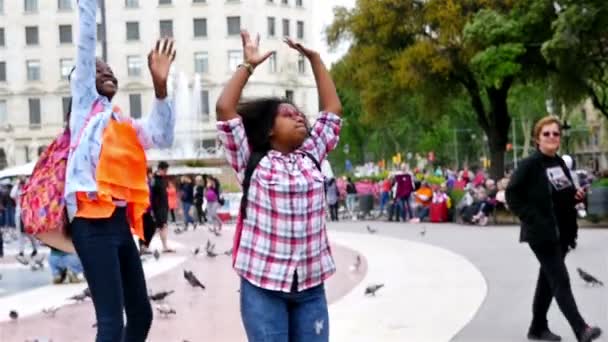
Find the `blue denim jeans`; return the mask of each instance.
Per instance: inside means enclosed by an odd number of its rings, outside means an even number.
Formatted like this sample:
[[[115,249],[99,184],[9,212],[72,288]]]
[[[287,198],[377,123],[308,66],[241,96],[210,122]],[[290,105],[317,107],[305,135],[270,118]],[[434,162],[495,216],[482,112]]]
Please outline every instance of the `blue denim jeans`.
[[[91,292],[97,320],[98,328],[96,342],[145,342],[151,325],[153,313],[148,297],[145,278],[139,254],[127,222],[126,209],[118,207],[110,218],[98,219],[74,218],[71,228],[73,242],[83,267],[85,276]],[[127,318],[126,328],[124,327],[123,310],[125,310]]]
[[[190,214],[190,210],[193,204],[188,202],[182,202],[182,207],[184,218],[184,223],[185,225],[189,224],[193,224],[194,226],[194,220],[191,216]]]
[[[249,342],[329,342],[329,319],[327,301],[323,284],[300,292],[287,293],[262,289],[241,278],[240,303],[242,320],[246,331]]]
[[[76,254],[59,254],[51,252],[49,256],[49,263],[52,273],[53,277],[61,275],[64,272],[68,270],[76,274],[79,274],[83,272],[82,264],[81,264],[80,260]]]

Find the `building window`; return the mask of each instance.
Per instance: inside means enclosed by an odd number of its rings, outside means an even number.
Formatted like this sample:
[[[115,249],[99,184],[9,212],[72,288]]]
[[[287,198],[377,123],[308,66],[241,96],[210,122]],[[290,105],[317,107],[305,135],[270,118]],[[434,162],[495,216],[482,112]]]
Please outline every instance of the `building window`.
[[[284,5],[288,5],[289,4],[289,0],[282,0],[282,4]]]
[[[276,35],[276,21],[274,17],[268,17],[267,20],[267,24],[268,36],[271,37],[275,37]]]
[[[39,36],[38,27],[36,26],[29,26],[25,27],[26,40],[26,44],[29,45],[38,45],[39,43]]]
[[[0,0],[0,14],[4,14],[4,0]]]
[[[129,100],[131,117],[134,118],[141,118],[142,116],[141,94],[130,94],[129,96]]]
[[[303,0],[296,0],[296,6],[299,7],[303,7]]]
[[[283,19],[282,22],[283,36],[289,37],[290,35],[290,23],[289,19]]]
[[[172,1],[173,0],[159,0],[159,5],[171,5]]]
[[[102,41],[104,36],[103,27],[101,23],[98,23],[97,26],[97,41]]]
[[[72,69],[74,64],[73,59],[60,59],[60,75],[62,80],[68,80]]]
[[[128,8],[138,8],[139,6],[139,0],[125,0],[125,7]]]
[[[7,102],[6,100],[0,100],[0,125],[4,125],[4,124],[8,123],[8,119]]]
[[[72,9],[72,0],[58,0],[58,10],[63,11],[68,11]]]
[[[27,13],[37,13],[38,11],[38,1],[36,0],[24,0],[24,11]]]
[[[206,18],[195,18],[194,20],[193,18],[193,23],[194,37],[207,37],[207,22]]]
[[[171,20],[160,20],[159,24],[160,26],[160,36],[163,37],[173,37],[173,21]]]
[[[65,44],[72,43],[72,26],[70,25],[59,25],[59,37],[60,43]]]
[[[294,91],[292,90],[286,90],[285,93],[285,97],[288,101],[293,102],[294,98]]]
[[[201,74],[205,74],[209,72],[208,52],[196,52],[194,55],[194,64],[195,72]]]
[[[276,52],[273,52],[269,58],[269,72],[272,73],[276,73],[277,71],[277,56]]]
[[[228,51],[228,61],[229,69],[230,71],[234,71],[239,67],[237,66],[241,63],[242,57],[242,51],[238,50],[232,50]]]
[[[203,116],[207,116],[210,114],[209,97],[209,91],[207,90],[201,90],[201,94],[200,92],[201,98],[201,112]]]
[[[141,56],[127,56],[128,76],[137,77],[141,76],[142,70],[142,61],[140,57]]]
[[[0,82],[6,82],[7,78],[6,73],[6,62],[4,61],[0,61]]]
[[[30,81],[39,81],[40,79],[40,61],[38,60],[28,60],[26,62],[27,76],[27,80]]]
[[[300,54],[298,57],[298,72],[303,74],[304,73],[306,72],[305,68],[306,62],[304,56]]]
[[[137,22],[126,22],[126,40],[129,41],[140,41],[139,23]]]
[[[28,99],[29,109],[29,120],[30,128],[40,128],[41,120],[41,108],[40,99],[38,98],[30,98]]]
[[[193,3],[206,3],[206,0],[193,0]]]
[[[0,47],[6,46],[5,45],[5,29],[2,27],[0,27]]]
[[[298,21],[297,24],[297,38],[300,39],[304,39],[304,22],[302,21]]]
[[[236,16],[234,17],[227,17],[227,25],[228,35],[239,35],[240,33],[241,26],[240,25],[240,17]]]
[[[67,123],[67,113],[71,111],[71,97],[67,96],[69,97],[62,97],[62,104],[63,122],[66,123]]]

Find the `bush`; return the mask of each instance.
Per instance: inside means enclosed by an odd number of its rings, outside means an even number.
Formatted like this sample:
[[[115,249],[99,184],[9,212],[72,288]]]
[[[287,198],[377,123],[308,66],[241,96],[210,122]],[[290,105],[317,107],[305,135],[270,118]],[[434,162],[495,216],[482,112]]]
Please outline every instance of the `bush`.
[[[456,206],[461,200],[464,196],[465,195],[465,191],[460,189],[452,189],[448,194],[449,197],[451,198],[453,206]]]
[[[592,187],[608,187],[608,178],[602,178],[592,183]]]

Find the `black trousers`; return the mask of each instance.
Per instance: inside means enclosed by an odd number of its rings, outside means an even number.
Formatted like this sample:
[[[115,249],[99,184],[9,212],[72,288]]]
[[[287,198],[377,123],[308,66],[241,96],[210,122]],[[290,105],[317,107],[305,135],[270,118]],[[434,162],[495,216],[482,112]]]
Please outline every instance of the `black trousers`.
[[[207,222],[207,219],[206,214],[202,207],[203,203],[201,202],[195,201],[194,205],[197,213],[197,216],[199,224],[202,224]]]
[[[329,206],[330,211],[330,215],[331,221],[338,221],[338,203],[334,204]]]
[[[144,239],[146,240],[140,240],[140,247],[142,246],[149,247],[151,240],[152,240],[157,228],[157,226],[151,213],[152,212],[146,212],[143,216],[143,221]]]
[[[568,245],[565,243],[547,243],[543,244],[529,244],[532,250],[536,256],[540,264],[540,269],[535,292],[532,310],[533,312],[533,318],[530,330],[533,332],[541,332],[548,328],[547,313],[553,298],[555,298],[559,308],[568,321],[576,336],[579,336],[586,326],[586,322],[582,317],[577,307],[572,290],[568,272],[565,262],[565,258],[568,251]]]

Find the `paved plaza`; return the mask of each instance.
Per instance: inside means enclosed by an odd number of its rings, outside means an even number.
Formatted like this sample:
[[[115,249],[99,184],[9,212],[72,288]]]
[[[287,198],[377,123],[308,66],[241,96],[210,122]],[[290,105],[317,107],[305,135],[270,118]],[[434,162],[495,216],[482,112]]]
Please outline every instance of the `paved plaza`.
[[[448,224],[414,224],[365,221],[329,223],[330,239],[339,272],[326,284],[330,305],[330,333],[332,341],[400,341],[429,342],[457,341],[461,342],[524,341],[530,314],[531,300],[539,266],[527,247],[518,243],[518,228],[514,226],[487,227],[483,228]],[[165,302],[177,311],[176,315],[165,318],[156,313],[149,340],[153,341],[245,341],[239,313],[238,279],[231,268],[231,258],[221,254],[215,258],[192,254],[192,248],[203,246],[209,238],[217,245],[218,252],[230,249],[233,231],[229,226],[221,237],[217,237],[202,229],[171,237],[179,251],[174,255],[162,255],[158,261],[150,259],[143,263],[151,291],[176,290]],[[0,341],[17,342],[32,340],[61,342],[92,341],[95,333],[93,308],[90,301],[76,303],[66,299],[82,291],[87,285],[50,285],[50,270],[34,272],[14,261],[15,248],[12,244],[8,249],[10,255],[0,262]],[[574,290],[582,313],[589,322],[608,330],[608,293],[604,287],[587,287],[575,273],[575,267],[581,267],[603,280],[608,280],[608,229],[582,229],[579,234],[579,247],[567,258]],[[575,340],[565,320],[553,303],[549,318],[551,328],[568,342]],[[205,291],[190,288],[181,275],[184,269],[193,270],[207,287]],[[385,284],[375,297],[364,296],[365,287],[372,284]],[[351,268],[357,255],[362,255],[364,262],[357,272]],[[61,307],[54,317],[41,313],[44,308]],[[21,317],[15,321],[10,321],[9,310],[17,310]],[[368,234],[367,225],[379,231],[375,234]]]

